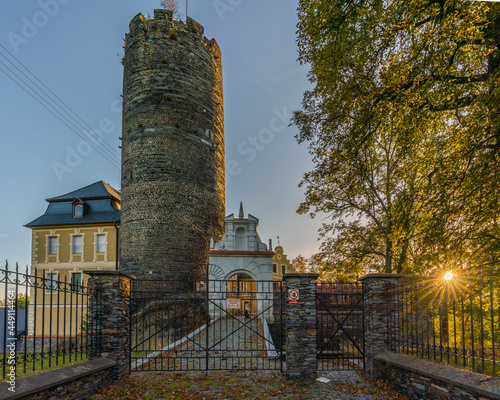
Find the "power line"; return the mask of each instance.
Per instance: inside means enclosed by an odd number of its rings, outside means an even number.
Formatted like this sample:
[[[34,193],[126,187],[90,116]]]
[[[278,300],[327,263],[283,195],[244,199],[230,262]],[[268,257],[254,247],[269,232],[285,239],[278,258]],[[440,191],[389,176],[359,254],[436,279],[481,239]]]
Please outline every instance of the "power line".
[[[0,46],[15,60],[31,75],[44,87],[64,106],[74,115],[85,125],[91,130],[94,129],[87,123],[70,107],[63,101],[34,74],[4,46],[0,42]],[[60,108],[74,120],[78,122],[69,114],[52,98],[44,91],[15,65],[12,61],[7,58],[4,54],[0,53],[4,58],[20,72],[28,79],[40,90],[55,104]],[[118,152],[106,141],[103,138],[103,142],[110,148],[111,153],[115,152],[115,156],[119,156]],[[79,122],[78,124],[82,126]]]
[[[55,107],[46,101],[40,94],[35,91],[23,80],[1,61],[0,60],[0,64],[6,68],[24,84],[33,91],[35,95],[39,97],[41,101],[40,101],[31,93],[18,82],[4,70],[0,68],[1,71],[5,74],[13,81],[24,90],[40,104],[49,111],[68,127],[79,136],[86,142],[102,155],[116,166],[119,166],[119,163],[111,156],[98,146],[99,145],[99,141],[87,132],[86,137],[82,136],[77,127],[70,121],[58,110],[54,108]],[[92,139],[95,143],[90,142],[86,139]],[[41,102],[42,101],[46,103],[46,105]],[[48,108],[49,106],[53,111]],[[72,126],[68,125],[69,122]],[[59,114],[59,116],[55,114]]]
[[[0,66],[0,71],[2,72],[17,85],[22,89],[43,107],[46,109],[59,120],[71,130],[74,132],[91,146],[110,162],[119,169],[120,165],[116,161],[109,157],[108,153],[104,153],[100,147],[96,146],[92,143],[89,143],[87,139],[76,129],[68,124],[69,121],[63,115],[62,118],[55,113],[57,112],[61,115],[57,110],[53,111],[46,105],[41,102],[46,101],[42,97],[42,101],[41,101],[37,98],[24,87],[4,70]],[[0,64],[4,65],[10,72],[16,76],[18,76],[9,69],[1,60]],[[20,81],[26,84],[21,78]],[[35,92],[36,95],[41,96]],[[49,106],[53,107],[49,103]],[[95,140],[92,136],[91,138]]]
[[[59,108],[82,128],[85,130],[86,129],[84,125],[86,125],[88,129],[93,130],[93,128],[87,123],[78,115],[63,101],[35,75],[19,60],[7,49],[0,43],[0,46],[26,70],[31,75],[44,87],[64,106],[78,119],[82,122],[79,122],[71,115],[66,111],[49,95],[28,76],[21,70],[10,60],[6,56],[0,52],[0,55],[3,57],[15,68],[33,84]],[[119,155],[117,151],[106,141],[103,138],[102,140],[108,148],[111,154],[119,159]]]
[[[49,92],[59,101],[59,103],[37,84],[4,55],[0,51],[0,55],[4,58],[38,89],[38,91],[25,81],[5,64],[0,62],[5,68],[28,88],[23,87],[19,82],[4,70],[0,69],[5,75],[20,87],[41,105],[81,138],[116,167],[119,169],[120,163],[120,159],[118,154],[108,142],[104,138],[100,137],[101,141],[97,140],[91,133],[93,130],[76,112],[63,101],[37,77],[20,61],[1,44],[1,47],[15,60]],[[85,132],[85,137],[79,132],[79,128]],[[41,101],[28,91],[28,89],[41,99]],[[61,104],[72,113],[70,115],[61,105]],[[102,142],[105,146],[103,149],[100,146]],[[90,130],[86,131],[85,124]],[[42,101],[47,104],[43,104]]]

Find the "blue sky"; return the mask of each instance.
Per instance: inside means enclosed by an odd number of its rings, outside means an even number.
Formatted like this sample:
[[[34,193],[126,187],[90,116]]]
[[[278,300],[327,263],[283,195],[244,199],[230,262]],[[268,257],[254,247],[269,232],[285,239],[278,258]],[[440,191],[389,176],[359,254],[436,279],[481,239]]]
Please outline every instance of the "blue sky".
[[[292,258],[301,253],[307,257],[318,249],[317,232],[322,220],[312,220],[295,212],[303,198],[303,189],[297,186],[304,172],[313,168],[306,146],[297,144],[294,138],[298,128],[287,126],[292,111],[300,108],[302,94],[309,86],[306,78],[309,67],[297,63],[296,32],[296,0],[189,0],[189,16],[204,25],[206,37],[216,38],[221,48],[224,73],[226,164],[226,214],[238,212],[239,202],[243,201],[245,210],[260,219],[259,234],[266,244],[271,237],[275,246],[278,235],[286,253]],[[122,92],[123,67],[120,62],[124,37],[131,19],[139,12],[152,14],[154,9],[160,7],[157,0],[134,1],[130,0],[2,0],[0,22],[0,43],[6,48],[92,128],[106,127],[105,140],[119,153],[121,122],[120,96]],[[0,258],[25,265],[30,263],[30,230],[22,226],[45,212],[46,203],[44,199],[65,193],[102,179],[116,188],[120,188],[120,170],[94,150],[89,154],[79,137],[0,72],[0,188]],[[185,2],[181,0],[181,12],[185,15]]]

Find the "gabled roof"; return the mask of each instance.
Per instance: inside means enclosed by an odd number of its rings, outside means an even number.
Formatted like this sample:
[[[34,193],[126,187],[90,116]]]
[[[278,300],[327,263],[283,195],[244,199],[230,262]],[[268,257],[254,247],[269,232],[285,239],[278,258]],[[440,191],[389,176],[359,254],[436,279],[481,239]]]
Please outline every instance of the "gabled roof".
[[[45,200],[51,202],[65,201],[72,200],[78,198],[82,200],[97,199],[106,199],[104,198],[114,199],[120,201],[121,197],[120,193],[103,181],[99,181],[92,184],[60,196],[54,197]]]
[[[60,196],[50,198],[46,200],[49,204],[45,213],[24,226],[32,228],[33,227],[56,225],[83,224],[110,223],[120,222],[120,215],[119,204],[121,200],[120,193],[103,181],[99,181],[92,184]],[[83,217],[74,218],[71,205],[76,201],[86,204],[86,208]]]

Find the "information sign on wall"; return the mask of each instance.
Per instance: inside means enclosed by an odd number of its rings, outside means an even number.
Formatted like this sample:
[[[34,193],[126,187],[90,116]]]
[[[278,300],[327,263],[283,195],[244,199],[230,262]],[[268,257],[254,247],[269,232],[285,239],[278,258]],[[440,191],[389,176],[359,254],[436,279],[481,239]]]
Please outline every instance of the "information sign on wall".
[[[292,289],[288,290],[288,303],[290,304],[294,304],[299,303],[299,291],[296,289]]]
[[[240,309],[241,307],[241,303],[240,299],[226,299],[226,309]]]

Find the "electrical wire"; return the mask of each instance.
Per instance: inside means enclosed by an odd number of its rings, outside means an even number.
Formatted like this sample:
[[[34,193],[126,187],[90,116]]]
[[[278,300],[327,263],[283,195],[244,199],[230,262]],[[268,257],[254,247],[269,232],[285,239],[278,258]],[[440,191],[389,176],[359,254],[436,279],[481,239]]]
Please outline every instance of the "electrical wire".
[[[59,120],[66,126],[75,133],[116,167],[119,169],[121,165],[114,160],[114,159],[109,157],[108,153],[103,152],[101,148],[92,143],[88,141],[89,136],[85,137],[76,129],[69,124],[67,118],[61,117],[57,115],[58,111],[57,110],[53,111],[45,104],[41,102],[45,101],[42,97],[42,101],[37,98],[24,87],[3,69],[0,66],[0,71],[2,72],[10,79],[43,107],[47,110]],[[9,71],[19,78],[16,74],[11,71],[1,60],[0,64],[4,65]],[[22,79],[18,79],[22,82],[25,83]],[[92,139],[96,140],[96,139],[90,136]]]
[[[4,58],[32,84],[36,89],[24,80],[4,63],[0,61],[0,64],[4,66],[15,78],[10,75],[5,70],[0,68],[2,72],[59,120],[66,126],[86,142],[100,154],[116,167],[120,169],[120,158],[118,153],[104,138],[100,137],[100,140],[91,135],[92,127],[86,122],[70,107],[63,101],[4,46],[1,43],[0,46],[52,95],[51,96],[27,75],[19,68],[4,54],[0,53],[0,55]],[[80,128],[85,133],[85,137],[79,132]],[[23,83],[26,87],[22,86],[19,81]],[[40,100],[34,96],[38,96]],[[104,147],[100,147],[102,143]]]

